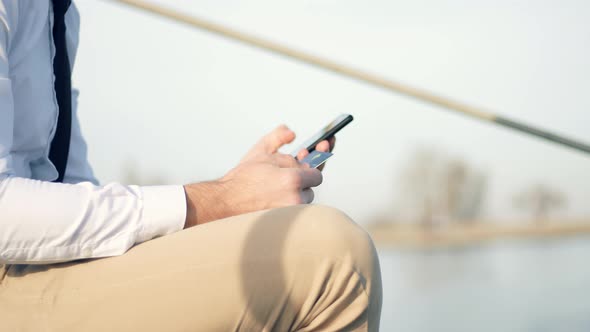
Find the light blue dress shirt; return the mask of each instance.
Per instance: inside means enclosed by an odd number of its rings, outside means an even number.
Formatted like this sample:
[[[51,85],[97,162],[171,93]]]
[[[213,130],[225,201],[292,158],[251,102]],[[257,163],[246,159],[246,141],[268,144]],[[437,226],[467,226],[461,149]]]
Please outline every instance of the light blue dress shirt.
[[[53,57],[55,52],[52,36],[53,14],[51,0],[0,0],[0,264],[24,263],[37,264],[122,254],[135,244],[182,229],[185,221],[186,199],[182,186],[154,186],[150,187],[128,186],[116,183],[99,186],[87,159],[87,147],[81,132],[77,114],[77,90],[72,91],[72,107],[73,117],[71,143],[64,184],[51,182],[59,175],[47,156],[57,122],[58,108],[54,90]],[[79,15],[73,3],[66,14],[68,54],[73,67],[78,43]]]

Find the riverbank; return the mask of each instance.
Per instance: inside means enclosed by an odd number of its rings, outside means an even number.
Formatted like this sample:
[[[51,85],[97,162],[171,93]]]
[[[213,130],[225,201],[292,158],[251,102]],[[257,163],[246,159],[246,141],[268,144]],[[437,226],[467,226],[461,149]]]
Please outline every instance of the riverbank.
[[[408,224],[392,224],[369,225],[367,229],[377,246],[381,247],[424,248],[463,246],[472,245],[501,239],[514,238],[512,239],[524,238],[528,239],[535,238],[546,238],[585,235],[590,236],[590,219],[583,220],[549,221],[535,224],[482,222],[462,224],[453,224],[432,228],[426,228],[420,225]]]

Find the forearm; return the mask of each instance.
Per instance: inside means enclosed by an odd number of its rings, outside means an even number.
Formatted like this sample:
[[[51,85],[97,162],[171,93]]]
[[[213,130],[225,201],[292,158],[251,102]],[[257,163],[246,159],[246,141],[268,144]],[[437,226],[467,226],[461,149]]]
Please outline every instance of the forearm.
[[[228,195],[227,188],[222,181],[209,181],[184,186],[187,210],[184,228],[188,228],[215,220],[233,215],[231,207],[226,198]]]

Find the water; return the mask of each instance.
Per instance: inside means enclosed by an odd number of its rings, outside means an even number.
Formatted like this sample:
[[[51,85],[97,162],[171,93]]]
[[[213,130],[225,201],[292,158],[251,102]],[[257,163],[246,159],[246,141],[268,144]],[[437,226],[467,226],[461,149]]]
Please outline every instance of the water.
[[[547,331],[572,332],[590,332],[590,237],[577,237],[566,239],[542,240],[512,240],[459,249],[417,250],[380,249],[384,299],[381,324],[381,331],[409,331],[413,332],[450,331],[455,332],[462,331],[543,332]]]

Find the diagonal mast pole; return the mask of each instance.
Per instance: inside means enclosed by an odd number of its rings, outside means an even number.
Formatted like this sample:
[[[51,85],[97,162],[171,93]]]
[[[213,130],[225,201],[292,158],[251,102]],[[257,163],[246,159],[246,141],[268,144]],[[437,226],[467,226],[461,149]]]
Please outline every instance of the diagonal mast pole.
[[[122,4],[154,14],[174,21],[182,23],[252,46],[315,66],[347,77],[428,103],[486,122],[495,124],[556,143],[590,155],[590,145],[561,135],[483,110],[436,94],[373,74],[320,57],[251,35],[236,30],[219,24],[156,5],[139,0],[109,0],[114,2]]]

